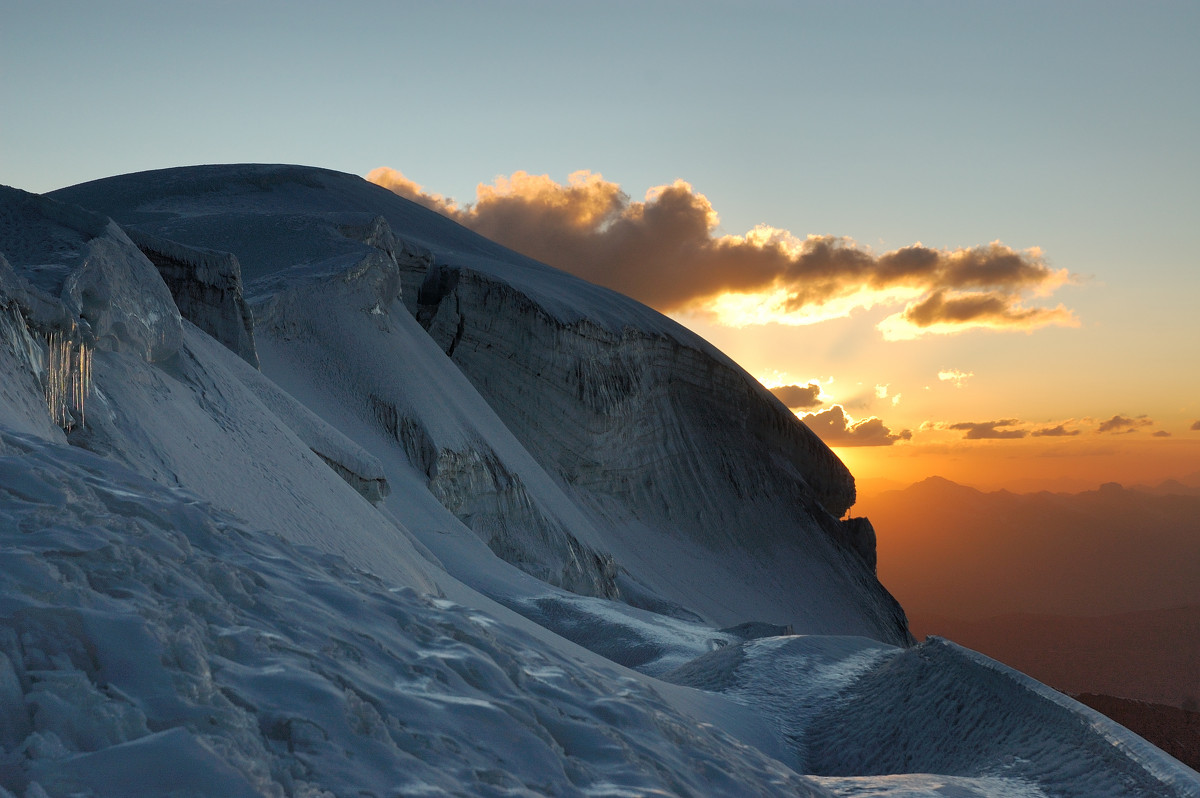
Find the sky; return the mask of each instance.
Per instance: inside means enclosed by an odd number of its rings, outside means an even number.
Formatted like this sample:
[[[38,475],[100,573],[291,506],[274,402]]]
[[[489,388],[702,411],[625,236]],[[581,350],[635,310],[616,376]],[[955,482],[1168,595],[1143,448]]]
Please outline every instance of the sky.
[[[125,172],[199,163],[278,162],[309,164],[367,176],[522,251],[648,302],[708,338],[789,402],[850,466],[862,485],[907,484],[935,474],[980,487],[1083,489],[1109,480],[1135,484],[1200,473],[1200,262],[1200,5],[1193,2],[687,2],[131,2],[0,1],[0,183],[38,192]]]

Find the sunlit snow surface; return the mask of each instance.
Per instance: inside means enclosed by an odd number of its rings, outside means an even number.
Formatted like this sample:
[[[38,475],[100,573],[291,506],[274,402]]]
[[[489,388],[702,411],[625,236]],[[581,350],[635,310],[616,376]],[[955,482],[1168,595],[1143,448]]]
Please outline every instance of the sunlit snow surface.
[[[234,258],[187,248],[229,242],[259,290],[258,372],[246,338],[220,343],[170,309],[152,266],[116,224],[12,192],[0,196],[0,332],[0,798],[54,796],[748,795],[929,796],[1200,796],[1200,776],[1089,709],[977,654],[941,640],[903,649],[864,635],[904,642],[903,617],[806,492],[794,517],[774,489],[806,484],[796,462],[830,495],[846,490],[844,473],[816,468],[831,455],[772,439],[769,424],[742,440],[769,453],[752,480],[701,433],[738,429],[738,409],[763,398],[710,349],[642,306],[515,256],[389,194],[387,217],[402,242],[366,206],[380,191],[351,176],[293,167],[225,167],[211,171],[174,170],[117,182],[177,265],[219,263],[221,271],[194,295],[235,320]],[[632,331],[669,377],[646,389],[672,401],[626,407],[607,444],[611,454],[635,443],[645,451],[625,465],[661,481],[648,496],[666,505],[620,504],[623,475],[571,460],[604,437],[560,443],[575,394],[557,383],[579,370],[608,381],[579,401],[608,401],[627,387],[608,350]],[[97,345],[87,427],[65,433],[50,421],[42,396],[40,340],[86,310]],[[424,329],[398,294],[401,276],[423,245],[481,275]],[[720,375],[726,398],[693,417],[668,386],[697,375]],[[473,301],[476,360],[452,360],[439,342]],[[750,639],[794,620],[809,634]],[[791,475],[764,492],[754,480],[778,467]],[[55,297],[88,273],[92,293]],[[738,524],[715,523],[692,499]]]

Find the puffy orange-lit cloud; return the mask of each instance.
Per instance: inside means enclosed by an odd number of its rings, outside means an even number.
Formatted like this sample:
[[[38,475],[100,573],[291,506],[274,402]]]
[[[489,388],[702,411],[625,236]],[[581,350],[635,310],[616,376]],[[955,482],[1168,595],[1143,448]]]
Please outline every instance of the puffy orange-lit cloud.
[[[822,404],[820,385],[814,382],[805,386],[795,385],[788,385],[772,387],[768,389],[790,409],[805,409],[815,407]]]
[[[424,191],[422,186],[404,176],[401,172],[384,167],[373,170],[365,176],[367,180],[390,190],[394,193],[418,203],[430,209],[451,217],[457,217],[458,207],[454,201],[437,194],[430,194]]]
[[[941,251],[918,244],[877,255],[846,238],[825,235],[795,236],[788,231],[761,225],[743,235],[717,235],[718,215],[708,199],[683,180],[651,189],[642,201],[632,201],[619,186],[588,170],[571,174],[565,185],[545,176],[520,172],[477,186],[475,203],[465,206],[429,193],[394,169],[379,168],[366,178],[442,213],[504,245],[596,283],[605,285],[665,311],[708,313],[731,327],[765,323],[804,324],[845,316],[858,308],[905,306],[878,326],[886,338],[898,339],[977,328],[1028,330],[1051,324],[1078,324],[1072,312],[1064,308],[1025,307],[1025,298],[1047,296],[1070,279],[1065,270],[1051,270],[1037,249],[1017,251],[997,242],[977,247]]]
[[[1141,428],[1152,426],[1154,422],[1144,416],[1133,418],[1118,414],[1099,424],[1096,433],[1111,433],[1118,434],[1135,432]]]
[[[982,422],[962,422],[948,425],[948,429],[965,431],[964,439],[972,440],[989,439],[1015,439],[1025,437],[1028,433],[1026,429],[1013,428],[1022,423],[1016,419],[1002,419],[1002,420]]]
[[[895,434],[878,418],[872,417],[855,421],[847,416],[840,405],[834,405],[827,410],[801,416],[801,420],[829,446],[842,447],[885,446],[892,445],[898,441],[911,439],[912,433],[908,429]]]

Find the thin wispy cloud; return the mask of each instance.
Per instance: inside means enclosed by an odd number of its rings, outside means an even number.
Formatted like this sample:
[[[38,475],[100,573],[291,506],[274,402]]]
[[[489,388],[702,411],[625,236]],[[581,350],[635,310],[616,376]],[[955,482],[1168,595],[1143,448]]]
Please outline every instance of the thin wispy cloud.
[[[708,199],[683,180],[651,189],[642,201],[634,201],[616,184],[588,171],[574,172],[563,185],[547,176],[517,172],[477,187],[475,203],[462,205],[426,190],[394,169],[379,168],[366,175],[369,180],[439,212],[504,245],[593,282],[613,288],[665,312],[702,313],[730,326],[770,323],[802,325],[845,316],[860,308],[899,308],[877,326],[886,339],[903,339],[975,329],[1030,330],[1049,325],[1078,325],[1075,314],[1060,304],[1052,308],[1026,305],[1031,298],[1045,298],[1071,279],[1066,271],[1050,269],[1038,249],[1017,251],[998,242],[948,251],[917,244],[877,255],[848,238],[825,235],[796,236],[787,230],[761,225],[742,235],[717,235],[719,216]]]

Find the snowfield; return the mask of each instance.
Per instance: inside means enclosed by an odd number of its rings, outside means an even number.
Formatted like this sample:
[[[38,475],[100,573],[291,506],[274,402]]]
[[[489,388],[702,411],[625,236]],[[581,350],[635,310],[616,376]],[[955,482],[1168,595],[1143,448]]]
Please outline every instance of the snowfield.
[[[112,178],[40,196],[0,187],[0,796],[746,796],[1200,796],[1200,775],[1085,707],[987,658],[940,639],[913,646],[902,611],[874,576],[874,539],[839,518],[854,499],[853,479],[835,456],[767,392],[712,347],[642,305],[514,254],[356,177],[301,166],[191,167]]]

